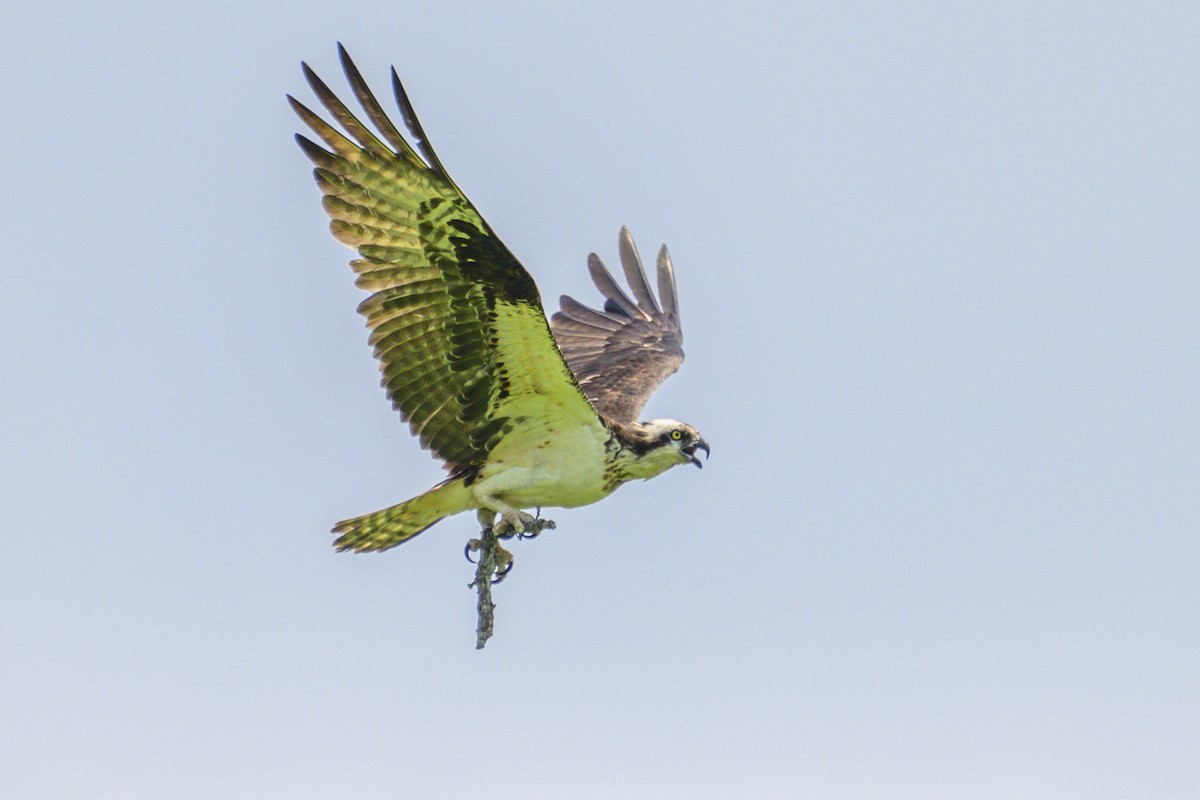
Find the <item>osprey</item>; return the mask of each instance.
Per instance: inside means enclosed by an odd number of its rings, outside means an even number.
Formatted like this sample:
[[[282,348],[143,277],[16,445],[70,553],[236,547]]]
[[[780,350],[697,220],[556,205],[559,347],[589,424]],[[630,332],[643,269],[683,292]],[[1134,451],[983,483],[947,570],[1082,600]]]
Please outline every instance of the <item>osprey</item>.
[[[594,253],[588,260],[590,276],[605,299],[599,311],[563,295],[560,309],[548,323],[535,282],[446,172],[423,130],[393,67],[394,95],[413,144],[393,124],[340,44],[342,69],[374,133],[302,62],[303,73],[319,101],[346,133],[340,132],[289,95],[291,107],[326,147],[297,133],[296,140],[313,163],[334,238],[359,252],[352,264],[358,286],[372,293],[357,309],[365,316],[387,396],[422,444],[443,460],[449,477],[421,495],[383,510],[340,522],[334,528],[338,550],[382,551],[407,541],[445,517],[476,508],[480,524],[501,536],[533,534],[549,523],[521,510],[536,507],[575,507],[599,501],[628,480],[653,478],[676,464],[701,464],[696,450],[710,448],[693,426],[672,420],[636,420],[651,394],[684,360],[674,272],[665,245],[658,254],[656,300],[628,230],[620,231],[620,260],[633,297],[627,295]]]

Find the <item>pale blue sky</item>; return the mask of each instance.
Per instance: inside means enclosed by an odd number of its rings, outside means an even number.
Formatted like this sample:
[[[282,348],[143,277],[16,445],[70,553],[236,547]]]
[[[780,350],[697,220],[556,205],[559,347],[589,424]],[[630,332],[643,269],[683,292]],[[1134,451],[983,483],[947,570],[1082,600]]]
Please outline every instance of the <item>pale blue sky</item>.
[[[10,4],[2,14],[0,158],[5,179],[0,484],[0,776],[12,797],[33,798],[519,798],[1193,798],[1200,783],[1200,143],[1200,9],[1193,3],[896,3],[515,5],[482,13],[466,3],[147,4]],[[647,410],[695,423],[714,446],[705,471],[678,470],[591,507],[553,513],[560,529],[515,547],[516,570],[498,592],[497,636],[476,653],[465,515],[383,555],[336,555],[330,524],[407,498],[440,478],[379,391],[344,247],[331,240],[284,92],[310,99],[297,65],[303,58],[341,92],[335,41],[343,41],[380,94],[395,63],[444,163],[539,282],[548,304],[564,291],[591,300],[586,253],[615,262],[618,227],[628,224],[645,255],[667,241],[677,268],[689,360]]]

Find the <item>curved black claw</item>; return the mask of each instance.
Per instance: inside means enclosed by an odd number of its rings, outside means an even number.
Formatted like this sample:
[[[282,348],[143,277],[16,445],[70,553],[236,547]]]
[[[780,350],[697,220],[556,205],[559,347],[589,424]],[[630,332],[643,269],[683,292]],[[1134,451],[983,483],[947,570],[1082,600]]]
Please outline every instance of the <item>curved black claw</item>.
[[[479,549],[481,544],[479,540],[473,539],[467,542],[464,547],[464,556],[469,563],[474,564],[479,564],[471,557],[471,553]]]
[[[521,533],[518,538],[523,539],[532,539],[536,538],[546,529],[556,529],[556,524],[553,520],[540,518],[540,508],[539,511],[539,516],[536,517],[531,528]]]
[[[502,570],[497,570],[491,579],[491,583],[494,585],[503,581],[511,571],[515,562],[511,559],[504,567]]]
[[[540,534],[542,526],[542,521],[540,517],[540,507],[538,507],[532,520],[529,522],[527,527],[523,527],[517,534],[518,540],[533,539]]]
[[[501,519],[495,528],[497,539],[506,540],[514,538],[520,539],[527,538],[527,532],[537,527],[537,520],[524,513],[520,513],[518,518],[520,523],[519,526],[513,524],[506,519]]]

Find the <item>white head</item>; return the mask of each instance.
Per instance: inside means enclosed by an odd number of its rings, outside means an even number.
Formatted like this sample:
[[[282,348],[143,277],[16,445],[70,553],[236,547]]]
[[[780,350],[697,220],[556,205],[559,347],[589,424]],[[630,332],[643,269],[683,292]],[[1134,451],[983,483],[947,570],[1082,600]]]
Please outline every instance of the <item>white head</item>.
[[[690,463],[702,469],[702,463],[696,454],[697,449],[705,450],[706,459],[711,449],[697,429],[686,423],[665,419],[658,419],[637,424],[637,438],[632,438],[627,444],[635,457],[637,467],[632,471],[636,473],[633,477],[652,477],[676,465]]]

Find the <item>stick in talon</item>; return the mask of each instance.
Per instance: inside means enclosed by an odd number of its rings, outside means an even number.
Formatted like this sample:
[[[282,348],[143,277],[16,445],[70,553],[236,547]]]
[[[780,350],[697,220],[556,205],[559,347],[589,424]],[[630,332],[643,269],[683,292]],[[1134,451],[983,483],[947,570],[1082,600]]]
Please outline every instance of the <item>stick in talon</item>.
[[[495,532],[492,527],[487,527],[481,533],[481,539],[471,541],[479,543],[477,549],[480,555],[476,571],[475,580],[468,586],[477,590],[477,638],[476,649],[482,649],[493,633],[495,605],[491,595],[492,578],[496,570],[496,555],[495,550],[497,546]]]

